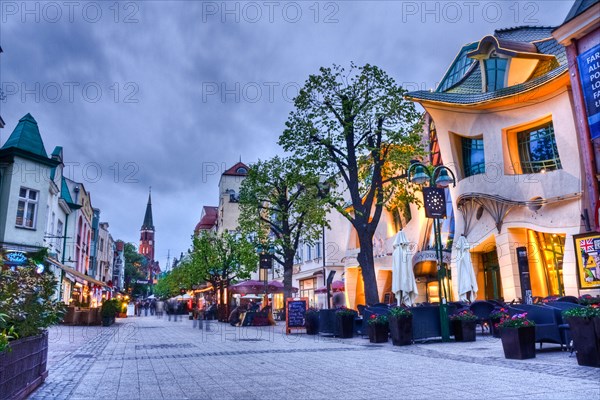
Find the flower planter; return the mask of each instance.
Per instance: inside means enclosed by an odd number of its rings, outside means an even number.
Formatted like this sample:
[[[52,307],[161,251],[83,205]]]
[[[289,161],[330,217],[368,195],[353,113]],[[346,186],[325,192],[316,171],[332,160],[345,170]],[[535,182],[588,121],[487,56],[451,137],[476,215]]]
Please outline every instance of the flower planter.
[[[508,359],[524,359],[535,358],[535,326],[527,326],[529,327],[511,328],[502,328],[500,332],[502,344],[505,356]]]
[[[317,335],[319,332],[319,319],[318,314],[314,314],[316,315],[307,315],[305,319],[306,334],[311,335]]]
[[[401,346],[408,345],[412,344],[413,337],[412,328],[412,316],[400,317],[388,316],[389,325],[389,329],[391,334],[392,342],[394,346]]]
[[[354,329],[354,319],[355,319],[353,315],[336,315],[336,333],[339,338],[352,338]]]
[[[370,343],[384,343],[388,341],[389,329],[387,325],[377,324],[369,324],[368,331]]]
[[[10,342],[11,351],[5,351],[0,354],[0,396],[4,399],[24,399],[43,383],[48,373],[46,368],[48,349],[48,335],[46,330],[43,334],[31,337],[21,339]]]
[[[576,351],[576,355],[578,364],[583,366],[600,367],[600,318],[569,317],[567,320],[570,328],[570,334],[573,340],[573,345]]]
[[[500,338],[500,328],[496,325],[500,323],[500,319],[498,318],[495,319],[491,319],[491,324],[490,329],[493,337],[498,338]]]
[[[476,341],[476,321],[456,320],[451,321],[452,329],[453,333],[457,342],[471,342]]]

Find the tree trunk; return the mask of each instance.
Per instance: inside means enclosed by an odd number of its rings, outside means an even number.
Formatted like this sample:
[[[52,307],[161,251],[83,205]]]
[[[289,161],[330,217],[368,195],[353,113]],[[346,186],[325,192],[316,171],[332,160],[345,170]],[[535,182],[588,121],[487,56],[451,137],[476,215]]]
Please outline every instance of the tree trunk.
[[[360,266],[364,284],[364,289],[367,305],[372,305],[380,302],[379,297],[374,263],[374,259],[372,237],[368,232],[357,232],[360,246],[360,251],[357,258]]]
[[[284,259],[284,271],[283,275],[284,295],[284,303],[285,299],[293,297],[292,292],[293,265],[294,263],[294,253],[287,252],[291,254],[286,253]]]

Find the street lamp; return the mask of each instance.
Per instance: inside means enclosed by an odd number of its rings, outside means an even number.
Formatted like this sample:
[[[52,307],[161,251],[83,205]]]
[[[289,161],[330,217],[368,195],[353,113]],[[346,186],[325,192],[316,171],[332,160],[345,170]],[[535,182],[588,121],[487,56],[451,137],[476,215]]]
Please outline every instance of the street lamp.
[[[259,274],[262,278],[264,282],[265,288],[265,308],[268,304],[268,274],[269,270],[273,268],[273,258],[275,250],[273,244],[269,243],[268,247],[264,248],[262,244],[259,244],[257,248],[257,252],[259,255]]]
[[[443,257],[441,235],[441,219],[446,217],[446,201],[445,190],[451,183],[454,187],[456,181],[454,173],[449,169],[442,165],[438,166],[430,173],[427,167],[420,162],[412,162],[407,172],[407,176],[410,181],[419,185],[424,185],[429,182],[427,187],[422,187],[426,217],[434,220],[434,232],[437,261],[438,291],[440,299],[440,311],[441,333],[443,341],[449,341],[450,332],[449,332],[448,309],[447,301],[449,296],[448,279],[448,268],[443,262]],[[411,172],[413,175],[411,179]]]
[[[330,294],[329,289],[327,284],[326,271],[326,236],[325,238],[326,229],[325,220],[322,225],[322,265],[323,283],[326,288],[327,286],[327,309],[331,308],[330,307]],[[324,200],[329,196],[330,189],[330,185],[327,181],[319,182],[318,187],[317,186],[318,191],[317,195],[319,199]]]

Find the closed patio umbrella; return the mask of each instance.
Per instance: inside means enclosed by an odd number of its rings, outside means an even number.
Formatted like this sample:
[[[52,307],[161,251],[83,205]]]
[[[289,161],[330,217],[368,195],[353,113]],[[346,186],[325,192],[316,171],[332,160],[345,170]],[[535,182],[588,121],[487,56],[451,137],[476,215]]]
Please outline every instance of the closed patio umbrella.
[[[476,297],[478,289],[478,286],[471,259],[471,255],[469,251],[469,244],[464,236],[460,236],[456,243],[455,247],[457,251],[458,288],[459,301],[465,301],[469,300],[467,295],[471,291],[470,301],[473,301]]]
[[[392,268],[392,291],[396,296],[398,305],[404,304],[409,307],[413,305],[418,294],[414,273],[409,261],[409,242],[404,232],[399,230],[393,243]]]

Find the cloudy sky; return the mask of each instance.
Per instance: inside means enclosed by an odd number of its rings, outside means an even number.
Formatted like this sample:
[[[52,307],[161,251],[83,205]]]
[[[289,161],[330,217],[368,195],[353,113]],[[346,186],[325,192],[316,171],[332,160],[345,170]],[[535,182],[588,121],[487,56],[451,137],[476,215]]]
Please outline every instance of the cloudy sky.
[[[281,152],[276,143],[292,106],[292,99],[308,76],[322,66],[374,63],[410,90],[434,88],[461,46],[505,26],[561,24],[573,2],[569,0],[511,1],[490,2],[455,1],[337,1],[259,2],[163,1],[97,2],[0,1],[0,44],[5,52],[0,57],[0,78],[6,97],[0,104],[0,114],[7,124],[0,136],[2,145],[24,113],[31,113],[38,122],[48,152],[61,144],[70,178],[83,182],[92,195],[92,205],[101,209],[101,220],[109,222],[113,237],[137,243],[149,189],[151,185],[157,245],[156,257],[164,268],[169,249],[172,257],[187,249],[203,205],[218,205],[218,175],[241,157],[245,163],[267,158]]]

